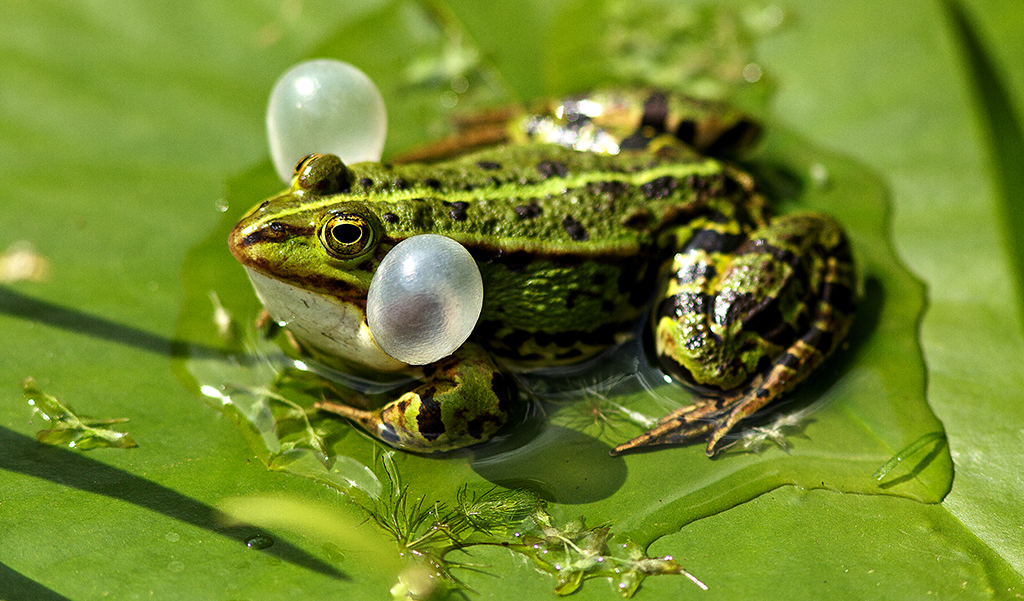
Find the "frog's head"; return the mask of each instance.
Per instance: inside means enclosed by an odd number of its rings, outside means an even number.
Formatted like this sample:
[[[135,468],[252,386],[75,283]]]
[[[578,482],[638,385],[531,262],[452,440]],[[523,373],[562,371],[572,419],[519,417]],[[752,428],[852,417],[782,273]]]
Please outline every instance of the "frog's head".
[[[332,354],[352,357],[376,369],[398,369],[400,364],[380,351],[365,325],[365,302],[372,276],[383,257],[393,244],[386,239],[382,222],[366,203],[341,195],[349,190],[351,173],[335,155],[311,155],[298,163],[290,188],[255,207],[242,217],[230,233],[229,244],[232,253],[245,267],[260,299],[274,319],[284,323],[301,339]]]
[[[364,300],[374,271],[387,249],[383,247],[384,229],[378,216],[359,200],[337,196],[349,190],[349,171],[335,155],[309,155],[297,165],[291,187],[284,192],[256,206],[240,219],[230,234],[229,243],[233,255],[248,269],[292,285],[350,302]]]

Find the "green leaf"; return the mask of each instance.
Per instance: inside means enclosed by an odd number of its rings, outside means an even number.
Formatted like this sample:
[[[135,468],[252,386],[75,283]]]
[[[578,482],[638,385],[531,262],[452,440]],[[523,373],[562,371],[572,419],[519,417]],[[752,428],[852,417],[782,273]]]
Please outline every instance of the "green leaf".
[[[991,175],[998,197],[1008,243],[1007,253],[1014,271],[1019,306],[1024,307],[1024,170],[1020,169],[1018,158],[1024,155],[1024,128],[998,72],[964,8],[955,0],[947,0],[945,4],[954,34],[962,46],[963,58],[971,77],[970,82],[981,127],[985,134]]]
[[[454,107],[523,100],[593,82],[602,75],[598,39],[609,30],[588,3],[516,2],[220,2],[173,6],[99,1],[76,4],[8,2],[0,32],[0,202],[1,248],[26,240],[49,266],[47,279],[0,286],[0,383],[0,566],[0,591],[12,598],[177,598],[186,587],[192,598],[379,598],[401,580],[405,590],[426,590],[388,548],[379,556],[362,549],[380,533],[360,506],[388,490],[372,444],[353,430],[307,421],[286,402],[268,404],[270,415],[218,410],[194,371],[205,365],[221,382],[250,375],[262,361],[225,372],[225,356],[243,358],[257,304],[244,276],[226,253],[222,235],[241,211],[280,188],[266,159],[262,112],[276,75],[298,60],[324,55],[350,60],[380,82],[392,109],[388,152],[393,153],[441,134]],[[1019,124],[1024,113],[1024,58],[1019,7],[1013,1],[966,2],[951,22],[946,5],[920,0],[840,4],[800,0],[786,4],[782,26],[756,43],[756,63],[778,88],[765,121],[772,134],[754,164],[775,183],[803,182],[798,204],[821,203],[848,223],[866,275],[865,306],[850,344],[786,408],[808,421],[765,423],[760,453],[732,451],[711,462],[695,446],[613,460],[604,451],[664,408],[596,386],[591,400],[551,405],[550,421],[530,422],[529,443],[498,460],[394,457],[395,469],[416,499],[427,489],[480,495],[497,485],[529,485],[546,497],[553,525],[562,531],[582,515],[588,528],[606,523],[655,558],[667,555],[710,588],[700,592],[688,578],[645,578],[635,598],[719,597],[858,598],[886,596],[1007,597],[1024,592],[1019,469],[1024,344],[1014,225],[1004,226],[1013,188],[999,178],[1024,161],[1010,145],[992,143],[993,99]],[[126,415],[139,448],[75,453],[36,442],[38,425],[16,385],[28,376],[95,415]],[[473,598],[552,598],[557,579],[537,572],[503,546],[475,545],[446,555]],[[327,447],[357,449],[329,466],[301,443],[318,438]],[[607,579],[582,581],[578,598],[618,597]],[[258,425],[276,412],[291,428],[270,439]],[[592,62],[577,69],[573,59],[592,37]],[[235,327],[217,329],[217,306],[233,314]],[[926,288],[888,257],[891,244]],[[974,34],[968,61],[961,50],[966,30]],[[947,496],[950,456],[957,474]]]

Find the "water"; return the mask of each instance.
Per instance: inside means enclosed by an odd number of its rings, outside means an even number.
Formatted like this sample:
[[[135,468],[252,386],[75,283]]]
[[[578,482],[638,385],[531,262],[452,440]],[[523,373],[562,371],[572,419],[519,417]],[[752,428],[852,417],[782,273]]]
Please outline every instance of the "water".
[[[262,550],[271,547],[274,543],[274,539],[266,535],[260,534],[249,537],[245,540],[245,544],[248,548],[256,550]]]

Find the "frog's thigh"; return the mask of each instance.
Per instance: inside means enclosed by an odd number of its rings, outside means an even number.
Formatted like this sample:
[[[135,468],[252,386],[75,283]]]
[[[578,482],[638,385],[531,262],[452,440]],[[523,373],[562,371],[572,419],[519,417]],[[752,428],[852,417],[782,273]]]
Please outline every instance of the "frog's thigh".
[[[375,411],[365,411],[342,405],[320,403],[321,408],[354,420],[379,439],[394,447],[417,452],[442,452],[471,445],[488,439],[505,423],[511,410],[514,389],[507,377],[499,371],[491,358],[478,346],[468,343],[454,354],[424,368],[424,383]]]

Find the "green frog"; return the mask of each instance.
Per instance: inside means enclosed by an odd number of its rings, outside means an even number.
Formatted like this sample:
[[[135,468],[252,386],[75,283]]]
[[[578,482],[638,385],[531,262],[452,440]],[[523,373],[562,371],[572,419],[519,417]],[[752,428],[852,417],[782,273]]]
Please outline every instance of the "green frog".
[[[655,429],[617,447],[613,452],[706,438],[709,457],[722,446],[722,438],[740,421],[801,383],[838,345],[848,331],[856,304],[856,275],[847,237],[833,217],[812,213],[772,216],[752,177],[720,156],[750,141],[757,128],[747,119],[679,95],[647,90],[612,90],[555,101],[528,114],[485,119],[410,162],[344,164],[334,155],[311,155],[298,164],[290,187],[245,213],[230,234],[230,250],[246,269],[264,306],[314,357],[375,373],[411,374],[419,384],[375,410],[326,401],[317,407],[347,417],[390,446],[414,452],[443,452],[486,441],[504,425],[520,400],[510,370],[566,364],[587,359],[627,338],[637,320],[649,310],[651,345],[663,370],[696,392],[695,402],[666,416]],[[441,234],[464,245],[478,265],[484,288],[483,308],[471,337],[452,354],[426,366],[411,366],[388,355],[376,344],[366,321],[366,295],[377,265],[399,241],[424,233]]]

